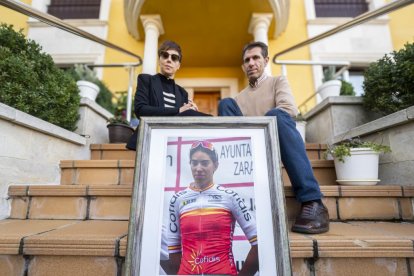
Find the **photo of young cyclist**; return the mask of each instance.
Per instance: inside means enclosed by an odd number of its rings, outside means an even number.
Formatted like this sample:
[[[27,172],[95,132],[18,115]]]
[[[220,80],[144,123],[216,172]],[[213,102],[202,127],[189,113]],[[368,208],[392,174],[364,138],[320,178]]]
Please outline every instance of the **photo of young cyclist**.
[[[190,149],[181,153],[189,155],[189,165],[193,181],[183,189],[173,194],[168,200],[168,210],[165,211],[164,216],[168,216],[164,237],[168,240],[162,244],[168,245],[168,260],[162,260],[161,265],[167,275],[255,275],[259,268],[256,223],[254,209],[246,203],[246,201],[237,190],[225,185],[216,184],[214,176],[219,167],[219,155],[210,139],[190,141]],[[250,246],[245,255],[240,267],[236,267],[233,249],[233,244],[236,222],[240,227]],[[227,147],[221,143],[220,157],[224,160],[226,151],[232,155],[243,152],[249,154],[249,144],[239,142],[233,143],[232,148]],[[233,168],[227,171],[233,175],[241,172]],[[238,167],[237,162],[230,162],[234,166]],[[249,170],[245,165],[243,171]],[[182,163],[183,167],[188,165]]]

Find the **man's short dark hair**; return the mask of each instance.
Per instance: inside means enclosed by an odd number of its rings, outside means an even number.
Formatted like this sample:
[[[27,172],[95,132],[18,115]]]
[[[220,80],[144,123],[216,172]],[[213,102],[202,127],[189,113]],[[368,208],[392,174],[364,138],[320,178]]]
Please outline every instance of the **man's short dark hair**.
[[[168,41],[164,41],[160,46],[158,52],[158,57],[160,57],[162,52],[165,52],[169,50],[174,50],[178,52],[179,56],[179,60],[181,63],[182,57],[181,47],[176,43],[177,42],[166,40]]]
[[[261,53],[264,58],[268,57],[268,47],[265,43],[256,41],[258,42],[251,42],[245,45],[242,52],[242,58],[243,60],[246,51],[251,49],[257,47],[261,48]]]

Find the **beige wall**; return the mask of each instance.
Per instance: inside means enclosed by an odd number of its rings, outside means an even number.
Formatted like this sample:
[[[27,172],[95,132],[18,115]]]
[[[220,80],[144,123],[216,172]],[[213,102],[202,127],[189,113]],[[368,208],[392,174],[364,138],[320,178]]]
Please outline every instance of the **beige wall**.
[[[7,8],[3,6],[0,6],[0,23],[5,23],[9,25],[13,25],[15,30],[18,31],[18,30],[23,29],[23,33],[27,35],[27,24],[28,16],[19,13],[11,9]],[[31,4],[31,0],[22,0],[20,1],[26,4]]]

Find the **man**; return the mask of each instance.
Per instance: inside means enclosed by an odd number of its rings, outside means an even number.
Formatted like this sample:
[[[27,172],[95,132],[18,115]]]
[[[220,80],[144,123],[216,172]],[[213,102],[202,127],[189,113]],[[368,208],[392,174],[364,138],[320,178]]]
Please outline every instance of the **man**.
[[[160,45],[158,52],[160,73],[155,75],[141,74],[138,77],[137,86],[134,103],[134,109],[137,117],[146,116],[212,116],[197,111],[197,106],[192,101],[188,99],[188,93],[181,87],[174,83],[174,78],[175,74],[180,68],[182,57],[181,47],[176,43],[172,41],[165,41]],[[130,139],[126,146],[128,149],[135,150],[137,139],[137,129]]]
[[[322,195],[308,159],[303,141],[295,126],[295,122],[292,117],[297,116],[297,109],[288,83],[285,77],[280,76],[276,77],[267,76],[264,71],[269,60],[267,45],[261,42],[253,42],[245,46],[243,50],[243,63],[242,67],[249,81],[249,86],[242,91],[234,99],[228,98],[222,100],[219,105],[219,116],[275,116],[277,120],[277,124],[281,155],[282,160],[291,181],[296,198],[301,204],[301,210],[294,223],[292,231],[301,233],[312,234],[317,234],[329,231],[329,217],[327,209],[321,201]]]

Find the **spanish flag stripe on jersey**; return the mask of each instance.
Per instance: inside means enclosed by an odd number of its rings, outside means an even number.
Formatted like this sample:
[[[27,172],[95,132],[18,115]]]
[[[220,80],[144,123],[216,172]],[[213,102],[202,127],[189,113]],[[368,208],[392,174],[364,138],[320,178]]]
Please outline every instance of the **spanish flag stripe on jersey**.
[[[180,219],[181,219],[188,216],[197,216],[210,215],[227,214],[231,213],[229,210],[221,208],[204,208],[202,209],[198,209],[186,212],[180,215]]]

